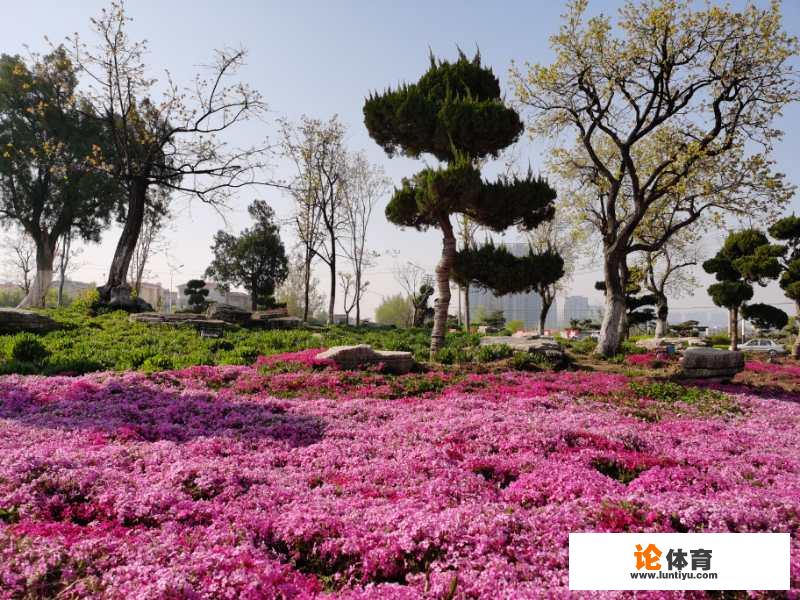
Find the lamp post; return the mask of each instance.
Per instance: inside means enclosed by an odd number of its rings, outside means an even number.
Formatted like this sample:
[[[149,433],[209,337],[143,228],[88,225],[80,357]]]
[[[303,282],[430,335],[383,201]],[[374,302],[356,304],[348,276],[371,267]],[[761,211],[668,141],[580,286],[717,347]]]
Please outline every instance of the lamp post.
[[[182,264],[175,267],[170,265],[170,274],[169,297],[169,314],[172,314],[174,310],[174,307],[172,299],[173,297],[173,274],[185,266]]]

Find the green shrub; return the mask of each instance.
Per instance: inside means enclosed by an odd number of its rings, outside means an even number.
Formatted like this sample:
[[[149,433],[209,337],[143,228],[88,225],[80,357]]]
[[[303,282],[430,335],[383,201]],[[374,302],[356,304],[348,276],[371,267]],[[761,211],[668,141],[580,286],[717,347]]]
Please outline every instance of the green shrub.
[[[479,362],[491,362],[508,358],[513,355],[513,350],[508,345],[500,344],[483,345],[479,347],[476,357]]]
[[[707,337],[707,339],[712,346],[719,346],[730,347],[730,339],[729,335],[725,334],[715,334]]]
[[[170,370],[174,368],[174,364],[173,360],[170,356],[158,355],[147,358],[142,364],[142,371],[150,372]]]
[[[633,338],[621,342],[620,347],[620,353],[624,355],[637,354],[643,354],[649,351],[645,348],[638,346]],[[639,336],[640,340],[644,336]]]
[[[511,320],[506,323],[505,328],[507,330],[512,334],[516,332],[524,329],[525,327],[524,321],[520,320]]]
[[[569,346],[572,351],[578,354],[585,355],[591,354],[595,349],[597,345],[597,341],[591,338],[587,338],[580,340],[576,340],[570,341]]]
[[[93,316],[97,314],[101,307],[99,291],[95,288],[83,290],[70,305],[71,310],[79,314]]]
[[[30,333],[20,333],[11,337],[6,344],[6,356],[8,360],[38,364],[42,363],[50,354],[40,340],[38,336]]]
[[[466,363],[471,361],[471,354],[466,349],[452,346],[446,346],[438,351],[436,355],[436,361],[444,365],[461,364]]]

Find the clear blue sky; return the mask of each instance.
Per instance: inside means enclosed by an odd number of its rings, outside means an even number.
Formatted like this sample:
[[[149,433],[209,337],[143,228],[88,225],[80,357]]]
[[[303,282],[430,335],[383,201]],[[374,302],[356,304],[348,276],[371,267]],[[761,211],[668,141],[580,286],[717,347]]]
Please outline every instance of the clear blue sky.
[[[485,63],[492,66],[505,86],[510,61],[547,61],[550,56],[548,37],[558,29],[564,2],[539,0],[495,2],[457,1],[340,1],[332,2],[235,0],[231,2],[203,0],[129,0],[126,10],[135,19],[130,28],[131,37],[148,39],[151,51],[147,59],[153,76],[161,77],[167,68],[178,83],[189,82],[200,65],[210,61],[214,47],[243,46],[249,50],[248,63],[240,77],[261,92],[271,108],[271,117],[298,118],[302,113],[325,119],[337,113],[349,128],[348,143],[354,149],[366,149],[372,160],[383,165],[395,182],[420,168],[420,162],[399,158],[388,159],[366,134],[361,113],[364,96],[371,90],[417,78],[427,66],[429,46],[437,56],[453,57],[457,45],[469,52],[479,45]],[[23,53],[26,44],[34,51],[46,50],[43,35],[56,42],[75,31],[89,37],[89,19],[108,3],[96,0],[67,1],[32,0],[6,5],[0,27],[0,52]],[[227,226],[219,215],[205,206],[183,204],[171,235],[170,263],[186,265],[175,277],[177,282],[202,273],[210,259],[209,247],[214,231]],[[399,249],[401,258],[432,268],[438,258],[440,244],[438,231],[423,233],[395,228],[384,219],[382,205],[375,216],[369,242],[377,250]],[[104,276],[116,241],[117,229],[106,232],[101,245],[87,248],[81,259],[85,264],[75,278],[100,281]],[[281,194],[269,189],[252,189],[240,194],[227,218],[231,231],[247,225],[245,209],[252,197],[261,197],[273,204],[279,214],[289,214],[290,204]],[[800,148],[796,132],[800,110],[794,106],[780,123],[788,135],[776,154],[781,168],[793,182],[800,182],[793,171]],[[393,260],[383,259],[369,276],[373,286],[366,302],[368,315],[383,296],[398,291],[391,273]],[[231,141],[252,144],[267,135],[275,136],[270,124],[239,129]],[[800,1],[784,1],[785,27],[794,34],[800,34]],[[599,273],[581,271],[573,285],[573,291],[600,299],[592,287]],[[540,169],[542,141],[523,142],[520,157]],[[152,263],[153,279],[169,284],[167,260],[159,255]],[[590,0],[591,12],[615,13],[621,2],[614,0]],[[676,302],[682,306],[710,305],[704,293]],[[778,289],[759,292],[762,300],[784,300]],[[274,176],[289,176],[276,161]],[[327,288],[327,277],[320,271],[323,288]]]

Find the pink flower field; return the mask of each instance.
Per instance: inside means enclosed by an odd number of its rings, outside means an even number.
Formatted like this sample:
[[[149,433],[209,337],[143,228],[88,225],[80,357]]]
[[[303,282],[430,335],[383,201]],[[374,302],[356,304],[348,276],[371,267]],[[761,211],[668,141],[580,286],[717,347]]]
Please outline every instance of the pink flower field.
[[[745,393],[734,385],[725,392],[694,388],[682,396],[675,389],[634,383],[620,375],[586,372],[461,374],[454,372],[390,376],[339,371],[314,364],[311,352],[260,360],[257,367],[201,367],[156,374],[99,374],[75,377],[0,377],[0,597],[217,598],[525,598],[567,596],[567,533],[577,531],[784,531],[792,532],[792,587],[800,586],[800,403],[788,393]]]

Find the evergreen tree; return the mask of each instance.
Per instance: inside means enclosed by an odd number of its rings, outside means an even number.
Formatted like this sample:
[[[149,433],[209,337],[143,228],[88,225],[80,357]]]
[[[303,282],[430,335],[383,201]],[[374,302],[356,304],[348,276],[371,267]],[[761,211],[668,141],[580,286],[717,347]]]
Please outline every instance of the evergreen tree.
[[[769,232],[771,236],[785,243],[786,252],[783,263],[783,271],[780,276],[779,283],[785,294],[788,298],[796,303],[797,316],[794,322],[800,325],[800,218],[792,215],[778,221],[770,227]],[[800,331],[792,348],[792,355],[796,358],[800,358]]]
[[[434,227],[441,231],[443,240],[442,256],[436,268],[437,296],[431,342],[431,357],[443,345],[450,298],[450,274],[456,254],[456,241],[450,216],[457,214],[466,215],[481,225],[497,231],[516,225],[529,230],[552,215],[555,193],[545,181],[529,174],[525,177],[502,177],[493,182],[483,181],[477,164],[486,157],[496,157],[499,152],[516,141],[523,129],[519,114],[503,102],[499,81],[490,69],[482,66],[479,53],[471,60],[460,51],[456,62],[440,61],[431,56],[429,69],[417,82],[369,95],[364,106],[365,124],[371,137],[391,156],[398,151],[415,159],[427,153],[442,162],[440,166],[425,168],[396,189],[386,209],[387,219],[398,225],[414,227],[421,230]]]
[[[237,237],[221,230],[216,233],[212,249],[214,258],[205,275],[226,286],[234,285],[244,287],[251,295],[252,310],[257,310],[259,306],[269,308],[275,305],[274,295],[277,287],[285,280],[288,274],[288,261],[283,243],[280,238],[278,225],[274,222],[274,211],[264,201],[256,200],[247,209],[256,223],[253,227],[244,230]]]
[[[193,311],[198,312],[198,313],[205,309],[207,303],[206,299],[210,291],[206,287],[205,281],[196,279],[193,279],[188,281],[184,290],[184,295],[188,296],[188,303]]]
[[[715,274],[717,282],[709,286],[708,292],[714,303],[729,310],[730,350],[738,350],[738,330],[739,314],[746,302],[753,298],[753,283],[764,286],[768,280],[777,278],[781,273],[781,265],[779,258],[785,252],[782,246],[771,244],[764,233],[755,228],[729,233],[722,247],[715,256],[703,263],[703,267],[706,272]]]

